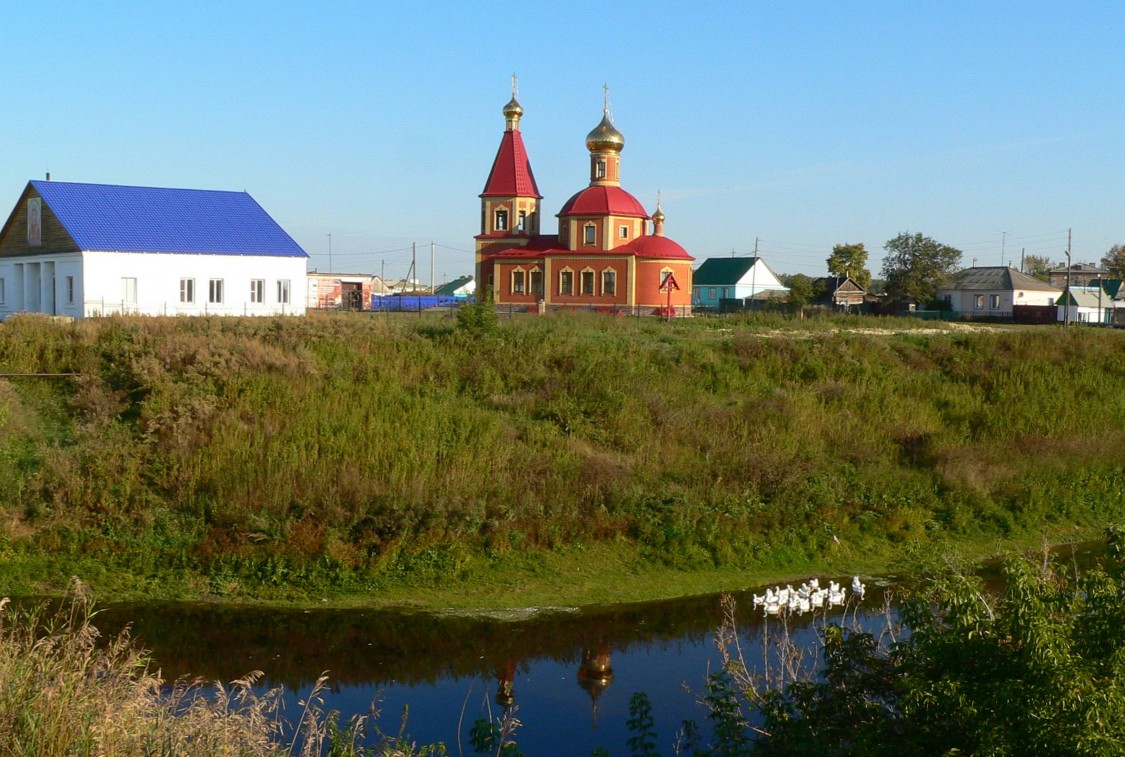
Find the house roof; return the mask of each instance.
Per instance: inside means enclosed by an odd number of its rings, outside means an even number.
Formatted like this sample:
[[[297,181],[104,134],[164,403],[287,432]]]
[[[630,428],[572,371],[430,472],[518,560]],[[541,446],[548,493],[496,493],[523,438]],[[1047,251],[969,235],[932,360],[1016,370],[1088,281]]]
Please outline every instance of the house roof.
[[[750,271],[759,258],[755,257],[722,257],[722,258],[707,258],[693,274],[693,286],[733,285],[737,284],[746,273]]]
[[[1106,273],[1101,269],[1096,265],[1091,263],[1075,263],[1071,265],[1069,270],[1073,273]],[[1063,266],[1050,270],[1049,273],[1054,273],[1065,274],[1068,270],[1066,266]]]
[[[558,217],[581,216],[601,216],[608,215],[632,217],[649,218],[648,213],[637,199],[621,187],[600,185],[587,187],[574,195],[567,201],[557,215]]]
[[[1010,291],[1019,290],[1059,292],[1058,288],[1007,266],[993,266],[991,267],[973,267],[964,269],[953,276],[949,282],[940,288],[941,291],[958,290]]]
[[[127,252],[245,255],[252,256],[308,257],[304,250],[245,192],[123,186],[34,180],[29,183],[80,250]]]
[[[454,294],[467,283],[473,281],[474,277],[470,275],[459,277],[436,288],[433,294],[441,296],[450,296]]]
[[[1100,307],[1107,309],[1114,307],[1114,301],[1107,296],[1103,296],[1099,299],[1098,293],[1085,288],[1071,287],[1069,293],[1071,303],[1077,307],[1090,308],[1096,309]],[[1059,304],[1064,304],[1067,299],[1067,292],[1064,291],[1063,295],[1060,299]]]
[[[526,197],[531,196],[541,199],[533,174],[521,134],[518,130],[508,129],[504,134],[483,192],[480,197]]]
[[[818,287],[823,287],[825,294],[831,295],[851,284],[846,291],[857,293],[865,293],[865,290],[856,283],[850,276],[840,277],[830,277],[818,277],[812,281],[814,288]]]

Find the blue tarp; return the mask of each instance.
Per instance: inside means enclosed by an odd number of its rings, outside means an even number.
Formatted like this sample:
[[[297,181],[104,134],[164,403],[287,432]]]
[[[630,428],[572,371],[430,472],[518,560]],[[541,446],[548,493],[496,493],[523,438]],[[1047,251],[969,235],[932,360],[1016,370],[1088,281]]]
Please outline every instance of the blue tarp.
[[[451,296],[395,296],[372,296],[371,309],[375,311],[412,312],[434,308],[446,308],[455,307],[466,300]]]

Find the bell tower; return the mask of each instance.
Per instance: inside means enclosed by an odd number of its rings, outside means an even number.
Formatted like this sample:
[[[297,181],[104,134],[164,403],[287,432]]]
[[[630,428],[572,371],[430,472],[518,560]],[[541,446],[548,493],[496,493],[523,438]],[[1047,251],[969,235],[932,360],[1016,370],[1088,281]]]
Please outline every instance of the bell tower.
[[[518,92],[517,77],[512,75],[512,98],[502,110],[505,120],[505,130],[483,192],[479,195],[481,199],[480,233],[475,236],[477,290],[482,292],[493,284],[491,253],[527,244],[532,238],[540,233],[540,195],[535,181],[519,127],[524,111],[517,99]]]

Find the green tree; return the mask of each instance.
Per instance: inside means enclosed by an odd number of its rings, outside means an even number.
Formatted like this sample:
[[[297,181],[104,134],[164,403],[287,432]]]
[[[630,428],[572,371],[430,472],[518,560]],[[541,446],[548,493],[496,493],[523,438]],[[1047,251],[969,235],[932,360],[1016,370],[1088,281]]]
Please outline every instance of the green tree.
[[[1108,273],[1111,278],[1125,278],[1125,247],[1120,244],[1114,244],[1101,260],[1101,267]]]
[[[796,305],[806,305],[814,296],[813,280],[809,277],[803,274],[795,274],[793,275],[783,275],[781,278],[783,284],[789,288],[789,303]]]
[[[833,247],[832,253],[827,259],[827,269],[831,275],[841,278],[848,276],[865,290],[869,289],[872,277],[870,271],[866,268],[868,253],[863,243],[856,244],[838,244]]]
[[[884,245],[887,254],[883,259],[882,273],[886,281],[886,293],[893,297],[909,297],[924,305],[932,304],[937,291],[958,268],[962,254],[960,250],[940,243],[919,233],[911,234],[905,231]]]
[[[1056,266],[1050,260],[1048,256],[1030,255],[1025,255],[1023,263],[1023,272],[1027,274],[1043,281],[1048,281],[1049,277],[1049,271]]]

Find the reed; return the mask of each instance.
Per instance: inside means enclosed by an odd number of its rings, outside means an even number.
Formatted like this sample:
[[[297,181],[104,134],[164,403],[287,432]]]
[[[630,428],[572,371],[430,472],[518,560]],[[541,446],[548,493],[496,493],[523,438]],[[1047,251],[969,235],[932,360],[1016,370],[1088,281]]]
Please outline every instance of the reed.
[[[259,692],[260,671],[227,684],[192,681],[165,682],[127,632],[103,640],[94,624],[96,612],[86,586],[75,580],[66,599],[53,611],[43,605],[16,611],[6,597],[0,604],[0,753],[18,755],[86,755],[93,757],[116,755],[315,756],[369,755],[379,757],[446,754],[443,745],[418,747],[402,732],[388,737],[376,729],[373,718],[359,716],[341,728],[334,713],[325,710],[323,696],[328,679],[323,675],[303,700],[293,722],[285,715],[281,687]]]

